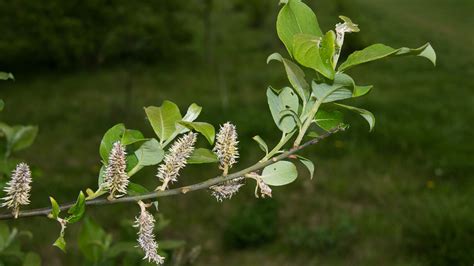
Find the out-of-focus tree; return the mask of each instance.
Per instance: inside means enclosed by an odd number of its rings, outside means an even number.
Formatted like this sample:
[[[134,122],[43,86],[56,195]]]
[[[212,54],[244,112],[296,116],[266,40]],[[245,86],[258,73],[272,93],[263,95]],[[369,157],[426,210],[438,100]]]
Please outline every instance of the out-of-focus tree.
[[[145,61],[153,59],[161,59],[174,56],[183,50],[181,45],[189,42],[191,35],[185,24],[181,22],[183,6],[187,3],[172,0],[134,2],[121,0],[113,0],[101,1],[97,0],[67,1],[54,0],[36,1],[18,0],[10,1],[0,0],[0,22],[3,26],[0,42],[0,64],[7,65],[11,68],[37,65],[53,67],[65,67],[95,65],[120,59],[136,58]]]

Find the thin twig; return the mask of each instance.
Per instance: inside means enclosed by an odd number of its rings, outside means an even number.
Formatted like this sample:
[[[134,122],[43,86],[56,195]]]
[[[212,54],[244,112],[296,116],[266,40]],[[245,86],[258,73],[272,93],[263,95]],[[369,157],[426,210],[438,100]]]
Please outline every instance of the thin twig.
[[[240,177],[244,176],[249,173],[254,172],[274,163],[287,158],[301,150],[311,145],[313,145],[335,133],[345,130],[345,126],[338,126],[323,134],[299,146],[291,148],[290,150],[283,153],[266,161],[257,163],[249,167],[226,176],[218,176],[199,183],[178,188],[161,191],[156,191],[136,196],[128,196],[112,200],[109,200],[105,198],[99,198],[87,201],[86,202],[86,206],[101,205],[106,205],[119,203],[136,202],[142,200],[148,200],[163,197],[177,195],[208,188],[211,186]],[[22,211],[18,214],[18,218],[38,216],[46,216],[51,212],[51,208],[45,207],[47,208],[41,208]],[[0,220],[5,220],[12,219],[15,217],[10,213],[0,214]],[[73,206],[74,202],[60,205],[60,210],[66,210]]]

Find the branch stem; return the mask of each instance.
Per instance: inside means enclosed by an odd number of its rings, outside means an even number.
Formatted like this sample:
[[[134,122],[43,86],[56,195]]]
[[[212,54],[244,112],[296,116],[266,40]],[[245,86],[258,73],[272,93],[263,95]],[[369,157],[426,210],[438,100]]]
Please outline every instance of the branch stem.
[[[296,146],[285,152],[264,162],[259,162],[249,167],[226,176],[218,176],[196,184],[162,191],[155,191],[136,196],[128,196],[110,200],[105,199],[107,198],[98,198],[86,201],[86,206],[105,205],[123,203],[135,203],[139,201],[149,200],[153,200],[160,197],[164,197],[185,194],[189,192],[210,188],[208,187],[243,176],[261,169],[278,161],[285,159],[309,146],[317,143],[333,134],[346,129],[342,126],[338,126],[327,132],[301,145]],[[51,212],[51,208],[48,207],[22,211],[18,213],[18,218],[40,216],[46,216]],[[0,215],[0,220],[4,220],[13,219],[14,217],[12,213],[4,213]],[[59,205],[61,211],[67,210],[75,204],[75,202]]]

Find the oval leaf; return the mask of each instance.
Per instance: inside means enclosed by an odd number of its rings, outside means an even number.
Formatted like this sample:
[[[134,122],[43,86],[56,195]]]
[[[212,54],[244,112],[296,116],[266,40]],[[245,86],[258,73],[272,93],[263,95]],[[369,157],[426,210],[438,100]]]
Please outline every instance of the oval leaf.
[[[83,217],[85,210],[85,197],[82,191],[79,194],[75,204],[68,210],[68,213],[72,215],[65,219],[70,223],[74,223],[78,221]]]
[[[215,163],[219,161],[216,154],[210,150],[203,148],[197,148],[199,149],[195,149],[187,161],[190,164],[194,164],[211,163]]]
[[[187,112],[181,121],[192,122],[198,117],[202,110],[202,107],[194,103],[188,107],[188,108]],[[178,123],[177,125],[176,125],[178,129],[175,133],[176,135],[180,134],[185,133],[190,130],[188,128]]]
[[[253,137],[253,141],[254,139],[259,145],[260,149],[262,149],[266,154],[267,156],[268,152],[268,147],[266,143],[260,136],[257,135]]]
[[[151,191],[148,190],[148,189],[143,186],[142,185],[130,182],[127,188],[127,194],[131,196],[136,196],[145,194]]]
[[[302,33],[310,34],[319,37],[323,35],[321,31],[315,13],[307,5],[303,3],[299,0],[288,0],[279,12],[276,23],[277,33],[281,41],[283,42],[289,53],[289,54],[293,56],[293,38],[295,34]]]
[[[331,70],[334,69],[334,63],[333,65],[334,56],[336,52],[335,41],[336,43],[336,34],[332,31],[328,31],[323,37],[321,41],[320,47],[320,51],[319,51],[321,58],[323,64],[324,64],[326,71],[331,68],[330,72],[331,77],[328,78],[332,79],[334,78],[334,71]]]
[[[102,165],[99,171],[98,180],[98,187],[100,188],[102,184],[104,181],[105,169],[105,165]]]
[[[357,113],[360,115],[368,122],[369,126],[369,131],[372,131],[375,125],[375,117],[370,111],[363,109],[347,105],[335,103],[334,104],[338,106],[349,110]]]
[[[214,126],[208,123],[202,122],[192,122],[180,121],[179,123],[202,134],[208,141],[211,145],[214,143],[215,135],[215,130]]]
[[[62,232],[60,235],[53,244],[53,246],[55,246],[62,250],[65,254],[66,252],[66,242],[64,238],[64,234]]]
[[[350,98],[352,97],[352,91],[343,86],[345,85],[335,83],[331,85],[325,83],[317,84],[317,83],[313,81],[312,84],[312,89],[314,96],[316,96],[317,100],[323,103],[331,102]]]
[[[158,107],[154,106],[146,107],[145,111],[149,121],[154,131],[162,144],[171,136],[172,136],[176,129],[176,123],[182,119],[180,111],[177,105],[172,102],[168,101],[164,101],[162,106]]]
[[[336,110],[332,111],[328,111],[321,109],[317,112],[317,113],[315,117],[315,121],[318,126],[327,131],[328,131],[338,126],[343,123],[343,114],[340,112]]]
[[[290,183],[294,181],[297,177],[297,170],[294,164],[288,161],[279,161],[264,168],[261,176],[264,182],[269,185],[274,186],[282,186]]]
[[[290,60],[284,58],[278,53],[274,53],[267,58],[267,64],[272,60],[276,60],[283,63],[288,79],[291,84],[302,100],[305,101],[309,98],[310,94],[310,89],[308,84],[305,79],[305,75],[302,69],[297,65]]]
[[[270,110],[275,123],[282,132],[287,133],[293,131],[296,125],[296,123],[293,117],[282,114],[282,111],[288,109],[298,113],[299,105],[298,97],[291,88],[285,87],[278,96],[271,88],[267,88],[267,99]]]
[[[57,219],[60,212],[60,210],[59,206],[57,202],[53,197],[49,197],[51,203],[52,209],[51,213],[49,214],[55,219]]]
[[[104,162],[107,162],[109,154],[115,142],[121,140],[124,133],[126,129],[125,128],[124,124],[121,124],[121,123],[114,126],[107,131],[104,135],[101,141],[99,152],[101,157]]]
[[[141,132],[137,130],[127,129],[126,129],[123,134],[121,141],[122,145],[126,146],[134,143],[146,141],[146,139]]]
[[[424,57],[431,61],[436,66],[436,54],[434,50],[428,42],[427,44],[415,49],[404,47],[397,49],[381,44],[375,44],[368,47],[362,50],[354,52],[349,56],[345,62],[340,65],[339,71],[343,71],[357,65],[373,61],[387,57],[392,56],[401,56],[412,55]]]
[[[310,179],[313,179],[315,167],[313,162],[310,160],[304,157],[297,155],[297,157],[302,164],[307,168],[310,174]]]
[[[335,71],[332,66],[332,59],[327,59],[326,55],[334,51],[334,44],[330,45],[332,34],[326,35],[322,39],[318,37],[311,35],[303,34],[299,34],[294,37],[294,57],[297,62],[304,66],[312,69],[316,71],[329,79],[334,80]],[[324,53],[324,61],[322,54],[320,53]]]
[[[146,166],[155,165],[161,162],[164,156],[164,151],[159,143],[156,139],[150,139],[142,144],[139,149],[135,151],[135,155],[138,161],[138,165],[142,166]]]
[[[189,106],[187,111],[185,115],[182,120],[184,121],[191,122],[195,120],[200,114],[203,108],[195,103],[194,103]]]

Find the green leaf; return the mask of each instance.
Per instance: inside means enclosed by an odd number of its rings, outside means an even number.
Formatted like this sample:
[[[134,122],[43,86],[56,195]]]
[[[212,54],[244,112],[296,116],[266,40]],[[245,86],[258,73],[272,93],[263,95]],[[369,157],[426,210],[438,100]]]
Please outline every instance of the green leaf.
[[[15,126],[11,129],[13,129],[13,133],[9,141],[10,142],[10,146],[12,151],[18,151],[26,148],[32,145],[37,135],[38,131],[38,127],[36,126]]]
[[[365,95],[370,92],[373,87],[372,85],[363,86],[359,86],[355,85],[352,96],[353,98],[358,97]]]
[[[54,217],[52,218],[57,219],[60,212],[60,208],[57,202],[53,197],[49,197],[51,203],[52,209],[51,214],[50,212],[51,217]]]
[[[163,144],[168,138],[172,136],[176,129],[176,123],[182,119],[180,111],[177,105],[172,102],[168,101],[164,101],[161,107],[157,107],[153,106],[147,107],[145,109],[146,114],[151,125],[154,131],[160,140],[160,143]]]
[[[99,171],[98,180],[98,185],[99,189],[100,187],[104,181],[105,170],[105,166],[103,165],[102,165]]]
[[[253,141],[254,139],[259,145],[260,149],[262,149],[265,153],[267,156],[268,152],[268,147],[266,143],[260,136],[257,135],[253,137]]]
[[[148,189],[143,186],[142,185],[130,182],[127,189],[127,194],[131,196],[136,196],[145,194],[151,191],[148,190]]]
[[[302,69],[297,65],[290,60],[284,58],[278,53],[274,53],[267,58],[267,63],[273,60],[276,60],[283,63],[288,79],[295,90],[303,101],[305,101],[309,98],[310,94],[310,89],[308,84],[305,79],[305,75]]]
[[[333,63],[334,57],[336,50],[335,44],[336,40],[336,34],[332,31],[328,31],[323,37],[321,41],[320,47],[320,51],[319,51],[322,62],[324,65],[326,70],[324,70],[331,74],[329,75],[331,76],[327,78],[333,79],[335,74],[332,70],[334,69],[334,65]]]
[[[368,47],[362,50],[354,52],[349,56],[345,62],[340,65],[339,71],[343,71],[357,65],[373,61],[387,57],[392,56],[401,56],[412,55],[424,57],[431,61],[436,66],[436,54],[434,50],[431,45],[428,43],[418,48],[414,49],[404,47],[397,49],[381,44],[375,44]]]
[[[28,252],[24,258],[23,262],[23,266],[41,266],[41,259],[39,255],[33,252]]]
[[[53,246],[55,246],[62,250],[62,251],[66,253],[66,242],[64,238],[64,234],[63,231],[53,244]]]
[[[286,4],[283,6],[278,15],[276,25],[278,35],[280,39],[284,44],[288,51],[290,55],[293,55],[293,41],[294,35],[299,33],[310,34],[318,37],[323,36],[319,26],[316,15],[314,13],[307,5],[303,3],[299,0],[288,0]]]
[[[288,116],[292,118],[296,123],[299,129],[301,129],[302,125],[301,121],[297,113],[294,111],[290,109],[286,109],[280,112],[280,121]]]
[[[329,44],[333,35],[329,34],[325,35],[322,39],[318,37],[312,35],[304,34],[299,34],[294,37],[294,57],[297,62],[306,67],[313,69],[327,78],[332,80],[334,79],[335,71],[332,66],[332,59],[326,59],[327,54],[334,50],[334,44],[330,45]],[[323,55],[320,53],[324,53],[324,61],[323,59]]]
[[[336,110],[332,111],[327,111],[323,109],[319,109],[315,116],[315,121],[318,126],[327,131],[328,131],[338,126],[342,123],[343,123],[343,114],[340,112]]]
[[[124,133],[125,133],[126,129],[124,125],[120,123],[114,126],[107,131],[104,135],[101,141],[99,152],[102,159],[104,163],[108,162],[108,157],[114,143],[121,140]]]
[[[191,122],[181,121],[178,123],[185,126],[188,128],[193,129],[198,132],[202,134],[208,141],[211,145],[214,143],[215,134],[215,130],[214,126],[208,123],[202,122]]]
[[[215,163],[219,161],[216,154],[210,150],[203,148],[199,148],[194,150],[190,157],[187,161],[190,164],[196,164],[211,163]]]
[[[282,186],[290,183],[297,179],[297,170],[294,164],[288,161],[279,161],[264,168],[261,176],[264,182],[269,185],[274,186]]]
[[[121,144],[125,146],[139,142],[143,142],[147,140],[139,130],[125,129],[121,140]]]
[[[163,160],[164,156],[164,151],[161,146],[157,140],[153,138],[153,139],[148,140],[141,145],[139,149],[135,151],[136,158],[138,159],[138,165],[143,166],[148,166],[155,165],[159,163]]]
[[[97,189],[97,191],[93,191],[89,189],[88,193],[88,197],[87,195],[86,200],[91,200],[101,196],[108,193],[108,191],[101,188]]]
[[[182,121],[189,122],[193,122],[198,117],[202,110],[202,107],[194,103],[188,107],[188,108],[187,112],[183,118]],[[178,123],[177,122],[176,127],[177,128],[174,133],[170,138],[170,139],[174,139],[178,134],[182,134],[188,132],[189,128],[186,127]]]
[[[293,131],[296,125],[296,123],[293,117],[285,115],[283,118],[282,111],[288,109],[298,113],[299,105],[298,97],[291,88],[287,87],[282,90],[278,96],[270,87],[267,90],[267,98],[269,107],[273,118],[276,124],[281,131],[287,133]]]
[[[187,122],[191,122],[198,118],[203,108],[195,103],[194,103],[189,106],[187,111],[185,115],[182,120]]]
[[[336,73],[335,78],[332,84],[328,84],[324,83],[318,84],[313,81],[312,86],[313,94],[316,98],[324,103],[347,99],[362,96],[368,93],[372,88],[372,86],[360,86],[356,85],[353,79],[349,75],[342,73]]]
[[[310,179],[313,179],[315,167],[313,162],[310,160],[304,157],[297,155],[297,157],[302,164],[307,168],[310,174]]]
[[[12,73],[2,72],[0,72],[0,80],[6,80],[10,79],[14,80],[15,79]]]
[[[375,125],[375,118],[373,114],[370,111],[363,109],[347,105],[335,103],[333,103],[337,106],[350,110],[359,114],[368,122],[369,126],[369,131],[372,131]]]
[[[85,218],[82,228],[79,234],[78,241],[78,245],[79,249],[86,259],[92,262],[99,262],[103,257],[105,252],[108,248],[110,244],[110,238],[102,228],[88,217]]]
[[[82,191],[80,191],[80,192],[77,199],[75,204],[68,210],[68,213],[72,215],[65,219],[69,222],[67,223],[74,223],[80,220],[83,216],[85,212],[85,197]]]
[[[312,88],[314,96],[316,96],[317,100],[323,103],[331,102],[350,98],[352,97],[352,91],[346,88],[343,84],[339,84],[335,83],[331,85],[325,83],[317,84],[317,83],[313,81],[312,84]]]
[[[348,75],[344,73],[339,72],[335,74],[334,84],[338,84],[344,86],[344,87],[352,90],[352,96],[353,98],[362,96],[366,94],[371,90],[373,86],[369,85],[370,86],[360,86],[356,85],[354,80]]]
[[[127,173],[128,173],[134,169],[139,170],[142,168],[138,169],[136,168],[140,165],[138,164],[139,162],[137,156],[136,157],[135,153],[130,153],[126,155],[126,169]],[[131,176],[130,173],[129,176]]]
[[[4,105],[5,105],[3,100],[1,98],[0,100],[0,111],[3,111],[4,107]]]

